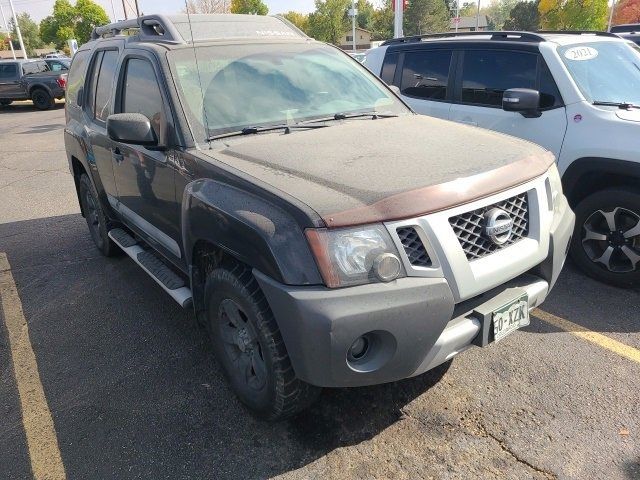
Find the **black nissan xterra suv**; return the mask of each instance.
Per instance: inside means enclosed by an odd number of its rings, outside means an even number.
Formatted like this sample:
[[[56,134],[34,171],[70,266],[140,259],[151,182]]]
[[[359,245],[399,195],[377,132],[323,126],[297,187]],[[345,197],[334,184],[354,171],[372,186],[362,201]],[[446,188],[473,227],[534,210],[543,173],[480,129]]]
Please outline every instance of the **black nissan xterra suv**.
[[[269,419],[283,418],[309,405],[322,386],[345,387],[389,382],[421,374],[472,346],[487,346],[529,323],[529,311],[544,301],[562,269],[574,222],[551,154],[533,144],[496,133],[414,114],[388,87],[340,49],[312,40],[280,17],[232,15],[150,16],[97,28],[74,57],[68,79],[65,144],[82,211],[96,245],[107,257],[122,249],[183,307],[193,308],[197,319],[208,329],[214,351],[236,394],[251,410]]]

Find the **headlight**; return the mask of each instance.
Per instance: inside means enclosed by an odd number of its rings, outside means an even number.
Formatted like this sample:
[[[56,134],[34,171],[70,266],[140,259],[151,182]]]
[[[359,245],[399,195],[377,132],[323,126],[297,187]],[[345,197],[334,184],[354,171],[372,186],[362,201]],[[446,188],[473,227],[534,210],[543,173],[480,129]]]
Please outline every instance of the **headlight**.
[[[353,228],[332,230],[324,229],[306,229],[306,235],[326,285],[332,288],[350,286],[382,281],[387,282],[405,275],[397,250],[384,226],[380,225],[374,225]]]
[[[555,163],[548,170],[549,175],[546,183],[547,189],[548,204],[549,210],[553,210],[557,204],[557,200],[559,196],[563,194],[561,179],[559,172]]]

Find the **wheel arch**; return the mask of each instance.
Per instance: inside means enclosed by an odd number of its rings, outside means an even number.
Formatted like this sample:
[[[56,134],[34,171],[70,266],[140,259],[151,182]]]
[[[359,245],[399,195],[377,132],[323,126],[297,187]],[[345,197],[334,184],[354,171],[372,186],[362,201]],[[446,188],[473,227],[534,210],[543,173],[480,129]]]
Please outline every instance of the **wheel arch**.
[[[209,270],[227,261],[235,261],[257,270],[279,282],[294,285],[310,285],[323,283],[301,226],[288,212],[259,196],[211,179],[199,179],[188,184],[184,191],[182,203],[182,237],[186,263],[189,270],[196,313],[204,308],[204,283]]]
[[[562,176],[563,189],[572,208],[589,195],[597,191],[613,187],[629,187],[637,189],[640,178],[640,162],[598,157],[583,157],[572,162]]]
[[[55,97],[50,87],[44,83],[34,83],[36,84],[29,86],[28,94],[29,92],[29,97],[31,97],[34,91],[38,89],[40,89],[46,91],[52,98],[56,98]]]

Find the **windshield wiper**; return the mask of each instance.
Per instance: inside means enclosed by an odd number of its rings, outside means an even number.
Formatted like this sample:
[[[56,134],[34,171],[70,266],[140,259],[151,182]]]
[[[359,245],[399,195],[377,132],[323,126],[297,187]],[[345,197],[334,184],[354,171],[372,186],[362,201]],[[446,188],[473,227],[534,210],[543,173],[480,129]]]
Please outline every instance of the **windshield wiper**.
[[[329,121],[333,121],[364,117],[370,117],[374,120],[380,118],[394,118],[399,116],[397,114],[393,114],[373,112],[353,113],[344,112],[340,112],[328,117],[317,118],[301,122],[302,124],[317,123]]]
[[[326,125],[313,125],[291,124],[281,124],[283,125],[261,126],[254,126],[246,127],[240,130],[234,131],[212,136],[207,138],[207,142],[224,138],[256,134],[266,132],[281,130],[286,134],[290,133],[292,129],[302,128],[303,129],[313,129],[326,127]]]
[[[640,108],[640,106],[634,104],[629,102],[617,102],[599,101],[595,101],[594,100],[593,105],[600,106],[612,106],[627,110],[634,108]]]

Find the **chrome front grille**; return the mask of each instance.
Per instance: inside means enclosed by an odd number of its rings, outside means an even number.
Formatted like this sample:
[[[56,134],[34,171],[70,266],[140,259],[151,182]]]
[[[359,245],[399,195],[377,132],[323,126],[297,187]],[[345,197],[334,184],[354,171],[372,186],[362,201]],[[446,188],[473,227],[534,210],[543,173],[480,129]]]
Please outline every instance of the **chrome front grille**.
[[[421,267],[427,267],[433,265],[427,251],[416,230],[412,227],[399,227],[396,231],[411,265]]]
[[[469,261],[481,258],[515,243],[528,235],[529,229],[529,213],[527,191],[497,203],[449,218],[450,223]],[[503,244],[499,245],[490,240],[485,234],[485,214],[493,208],[502,209],[510,215],[513,221],[512,234],[508,241]]]

